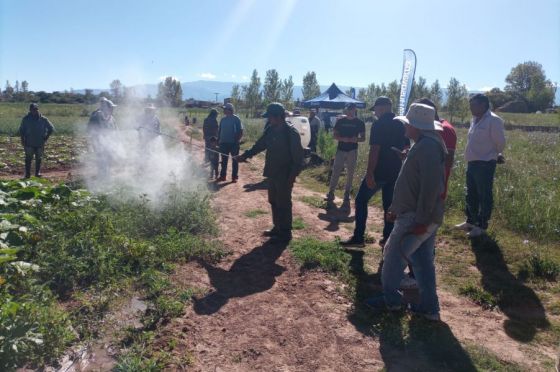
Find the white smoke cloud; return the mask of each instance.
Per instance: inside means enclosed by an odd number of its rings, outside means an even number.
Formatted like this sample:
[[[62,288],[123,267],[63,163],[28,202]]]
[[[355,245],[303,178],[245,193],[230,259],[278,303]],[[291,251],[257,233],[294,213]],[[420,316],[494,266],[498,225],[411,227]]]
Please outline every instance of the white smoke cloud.
[[[135,198],[141,196],[147,198],[153,207],[157,207],[171,184],[175,184],[181,190],[189,191],[197,189],[203,186],[201,170],[196,163],[181,141],[143,129],[138,130],[139,124],[138,118],[143,112],[142,107],[120,106],[114,110],[121,110],[116,114],[118,130],[108,130],[88,139],[91,149],[82,158],[83,173],[88,189],[93,192],[106,193],[112,193],[116,191],[125,191],[125,193],[115,193],[120,198],[126,197]],[[172,136],[180,138],[180,132],[162,126],[162,130]],[[177,118],[171,113],[169,118],[160,118],[160,122],[176,122]],[[106,169],[107,173],[102,172]]]

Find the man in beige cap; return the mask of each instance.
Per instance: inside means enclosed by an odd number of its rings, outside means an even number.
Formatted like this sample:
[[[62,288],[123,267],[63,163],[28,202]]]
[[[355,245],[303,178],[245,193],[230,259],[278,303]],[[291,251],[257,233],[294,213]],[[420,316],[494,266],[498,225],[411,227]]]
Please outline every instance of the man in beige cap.
[[[444,207],[444,191],[446,147],[437,131],[442,131],[441,124],[435,120],[435,109],[427,105],[415,103],[410,108],[406,116],[395,117],[405,124],[405,135],[414,142],[404,162],[396,182],[393,199],[388,213],[390,218],[396,221],[385,247],[382,274],[383,295],[366,300],[366,304],[375,310],[401,310],[403,298],[399,288],[407,264],[412,264],[420,293],[420,303],[411,305],[411,310],[430,320],[439,320],[439,305],[436,289],[434,257],[434,251],[436,231],[443,221]]]

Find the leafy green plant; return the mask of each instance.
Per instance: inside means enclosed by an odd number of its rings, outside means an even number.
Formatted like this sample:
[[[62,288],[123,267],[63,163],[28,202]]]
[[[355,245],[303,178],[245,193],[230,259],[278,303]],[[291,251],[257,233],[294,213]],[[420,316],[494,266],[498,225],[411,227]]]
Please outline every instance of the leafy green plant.
[[[486,309],[494,309],[497,305],[498,301],[492,295],[481,288],[475,284],[469,283],[459,289],[459,293],[469,298],[474,302]]]
[[[523,265],[519,272],[519,277],[523,279],[543,279],[551,281],[556,281],[560,275],[560,263],[556,262],[550,258],[542,255],[538,253],[533,253],[527,260]]]

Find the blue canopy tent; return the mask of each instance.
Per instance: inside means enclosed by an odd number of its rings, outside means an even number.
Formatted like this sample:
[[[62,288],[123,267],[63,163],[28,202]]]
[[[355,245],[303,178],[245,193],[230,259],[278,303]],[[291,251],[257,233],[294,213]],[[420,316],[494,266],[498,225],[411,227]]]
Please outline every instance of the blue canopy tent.
[[[320,95],[316,97],[301,103],[304,108],[314,108],[337,109],[343,109],[347,104],[352,103],[356,104],[356,108],[365,108],[366,106],[365,102],[355,99],[349,96],[344,93],[333,83],[327,90]]]

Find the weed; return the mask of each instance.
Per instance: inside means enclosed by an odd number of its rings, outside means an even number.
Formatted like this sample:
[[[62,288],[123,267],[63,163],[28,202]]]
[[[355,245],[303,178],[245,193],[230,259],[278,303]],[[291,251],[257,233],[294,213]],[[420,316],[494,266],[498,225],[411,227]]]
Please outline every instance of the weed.
[[[484,290],[475,284],[469,283],[459,289],[459,293],[469,298],[474,302],[486,309],[494,309],[497,305],[498,301],[489,293]]]
[[[347,274],[348,270],[348,265],[350,261],[350,256],[341,249],[337,243],[333,242],[326,242],[307,237],[292,241],[290,248],[294,256],[302,265],[303,269],[313,269],[318,268],[331,273]]]
[[[324,209],[327,207],[327,202],[325,201],[321,198],[317,196],[303,196],[299,199],[312,207]]]
[[[245,212],[245,216],[249,218],[256,218],[262,215],[266,215],[267,213],[266,211],[259,209],[255,209],[253,210],[252,210]]]
[[[518,276],[522,279],[544,279],[550,281],[556,281],[560,273],[560,263],[556,262],[550,258],[542,255],[538,253],[533,253],[527,260],[523,265],[519,272]]]
[[[306,228],[305,222],[301,217],[297,217],[293,220],[292,227],[295,230],[302,230]]]

